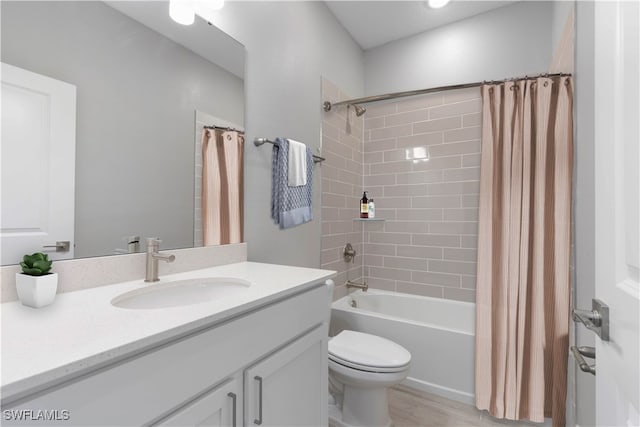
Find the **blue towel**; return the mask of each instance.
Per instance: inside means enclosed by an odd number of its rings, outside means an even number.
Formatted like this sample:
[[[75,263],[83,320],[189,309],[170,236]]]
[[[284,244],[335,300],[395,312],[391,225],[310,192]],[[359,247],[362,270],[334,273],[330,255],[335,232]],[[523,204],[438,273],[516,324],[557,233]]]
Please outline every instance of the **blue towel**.
[[[312,191],[313,159],[311,150],[307,147],[306,153],[307,173],[307,185],[291,187],[288,184],[288,161],[289,143],[287,139],[283,138],[277,138],[273,147],[272,158],[272,199],[271,214],[274,222],[278,224],[281,229],[285,229],[308,222],[312,220]]]

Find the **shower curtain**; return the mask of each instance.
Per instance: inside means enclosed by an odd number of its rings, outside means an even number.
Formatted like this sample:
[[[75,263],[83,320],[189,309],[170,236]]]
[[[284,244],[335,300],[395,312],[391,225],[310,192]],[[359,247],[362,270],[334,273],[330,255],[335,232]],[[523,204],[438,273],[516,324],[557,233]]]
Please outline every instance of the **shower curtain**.
[[[568,77],[541,77],[482,86],[483,113],[477,279],[475,384],[477,407],[498,418],[521,419],[542,422],[544,417],[552,417],[554,426],[564,426],[569,328],[572,169],[573,159],[572,79]]]
[[[237,131],[217,129],[213,130],[205,129],[203,132],[202,147],[202,214],[203,240],[205,246],[235,243],[243,242],[243,175],[243,162],[244,134]]]

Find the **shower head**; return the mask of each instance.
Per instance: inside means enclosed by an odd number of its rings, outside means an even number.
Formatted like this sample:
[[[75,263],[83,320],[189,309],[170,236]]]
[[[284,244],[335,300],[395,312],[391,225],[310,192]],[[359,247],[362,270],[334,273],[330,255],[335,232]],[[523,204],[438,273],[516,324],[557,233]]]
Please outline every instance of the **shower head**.
[[[355,113],[357,117],[359,117],[363,115],[366,111],[366,107],[354,104],[348,104],[354,107]]]

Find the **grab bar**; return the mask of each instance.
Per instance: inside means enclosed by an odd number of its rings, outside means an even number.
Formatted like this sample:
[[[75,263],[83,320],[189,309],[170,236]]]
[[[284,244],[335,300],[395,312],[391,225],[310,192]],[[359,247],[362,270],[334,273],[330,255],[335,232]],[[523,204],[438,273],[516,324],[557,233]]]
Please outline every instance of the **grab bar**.
[[[277,145],[277,143],[266,138],[262,137],[256,137],[254,140],[254,145],[256,146],[260,146],[266,143],[272,144],[273,145]],[[312,155],[314,163],[318,163],[322,162],[326,160],[326,158],[314,154]]]

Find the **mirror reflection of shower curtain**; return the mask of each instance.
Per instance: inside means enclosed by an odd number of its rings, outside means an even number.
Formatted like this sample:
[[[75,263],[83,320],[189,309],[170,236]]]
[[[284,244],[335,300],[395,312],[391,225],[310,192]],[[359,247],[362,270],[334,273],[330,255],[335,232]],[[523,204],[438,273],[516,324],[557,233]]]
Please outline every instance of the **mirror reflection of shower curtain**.
[[[202,212],[203,241],[205,246],[243,242],[243,163],[244,133],[232,130],[208,129],[203,132],[202,149]]]

